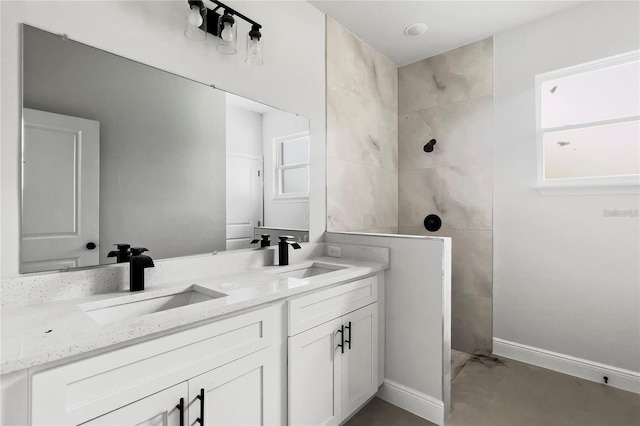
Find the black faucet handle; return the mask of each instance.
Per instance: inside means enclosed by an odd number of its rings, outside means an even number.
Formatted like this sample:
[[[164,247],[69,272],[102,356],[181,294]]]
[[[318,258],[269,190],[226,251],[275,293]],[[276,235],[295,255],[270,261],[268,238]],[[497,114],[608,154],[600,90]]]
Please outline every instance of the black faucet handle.
[[[270,246],[270,234],[261,234],[261,240],[255,239],[250,242],[250,244],[255,244],[259,242],[260,242],[260,247],[262,248]]]
[[[136,256],[140,255],[145,252],[149,251],[149,249],[141,247],[133,247],[130,249],[132,257],[133,256]]]
[[[300,249],[301,247],[296,240],[294,236],[279,236],[280,242],[282,244],[289,244],[295,249]]]
[[[117,247],[117,250],[113,250],[108,253],[106,257],[116,257],[117,263],[121,263],[128,262],[131,255],[130,244],[126,243],[119,243],[113,245]]]
[[[113,250],[108,253],[106,257],[116,257],[124,255],[128,255],[130,252],[130,244],[124,243],[113,244],[117,247],[117,250]]]

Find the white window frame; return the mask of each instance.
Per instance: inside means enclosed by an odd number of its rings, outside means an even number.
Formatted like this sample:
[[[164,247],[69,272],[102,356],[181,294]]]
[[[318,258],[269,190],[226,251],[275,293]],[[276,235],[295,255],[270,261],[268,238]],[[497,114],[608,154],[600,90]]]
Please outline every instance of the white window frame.
[[[546,128],[542,127],[543,106],[542,97],[542,83],[560,78],[584,73],[640,60],[640,50],[624,54],[543,74],[536,75],[535,80],[536,112],[537,173],[537,183],[536,187],[542,195],[600,194],[633,194],[640,193],[640,175],[570,178],[544,179],[544,153],[543,136],[547,133],[631,122],[640,120],[640,115],[582,123],[577,125],[571,125]]]
[[[274,184],[273,199],[277,201],[306,201],[309,197],[309,190],[310,184],[309,179],[310,175],[309,170],[310,140],[308,131],[290,135],[274,138]],[[298,139],[306,139],[308,147],[307,154],[307,162],[288,165],[282,165],[282,143]],[[306,168],[307,172],[307,192],[295,193],[283,193],[283,171],[297,168]]]

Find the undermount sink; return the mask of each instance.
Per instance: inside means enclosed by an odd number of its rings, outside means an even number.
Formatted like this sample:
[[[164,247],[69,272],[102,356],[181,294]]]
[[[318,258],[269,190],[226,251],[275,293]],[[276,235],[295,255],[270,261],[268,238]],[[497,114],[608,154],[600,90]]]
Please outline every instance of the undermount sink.
[[[140,316],[195,304],[226,296],[225,294],[219,293],[206,289],[197,290],[192,286],[184,291],[141,300],[123,301],[112,305],[92,308],[95,304],[80,306],[85,312],[90,317],[99,324],[102,325],[133,318]],[[119,301],[124,298],[118,298]]]
[[[317,264],[313,264],[310,266],[304,267],[297,269],[290,270],[283,272],[278,272],[278,275],[294,278],[306,278],[337,271],[338,270],[345,269],[346,267],[334,265]]]

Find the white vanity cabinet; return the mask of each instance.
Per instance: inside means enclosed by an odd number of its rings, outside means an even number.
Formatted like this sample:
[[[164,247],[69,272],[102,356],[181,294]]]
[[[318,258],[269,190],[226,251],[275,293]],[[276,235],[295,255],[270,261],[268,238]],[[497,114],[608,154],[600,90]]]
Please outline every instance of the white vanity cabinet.
[[[222,318],[184,325],[172,333],[151,333],[144,341],[106,345],[101,351],[69,358],[3,375],[1,415],[3,424],[50,425],[114,425],[131,424],[153,426],[291,425],[300,426],[341,424],[376,393],[384,377],[384,272],[376,275],[330,284],[326,287],[268,303],[256,309],[234,313]]]
[[[126,424],[153,424],[180,425],[179,402],[184,399],[184,424],[193,424],[201,415],[202,401],[199,397],[202,389],[204,395],[205,425],[228,425],[236,422],[260,425],[282,423],[281,392],[282,367],[279,363],[281,342],[282,303],[266,308],[210,323],[37,372],[32,375],[31,406],[31,425]],[[130,419],[123,423],[118,419]]]
[[[194,425],[217,426],[240,425],[277,425],[281,422],[277,394],[280,388],[276,361],[271,347],[252,354],[137,401],[82,424],[94,426],[130,425],[143,426],[171,426]]]
[[[377,392],[379,381],[378,375],[379,333],[378,326],[377,277],[370,277],[291,300],[289,307],[289,333],[288,346],[289,356],[288,399],[289,425],[339,425]]]
[[[104,426],[125,425],[129,424],[139,426],[181,426],[180,419],[184,412],[178,405],[181,399],[183,404],[188,390],[187,383],[181,383],[120,408],[82,424],[84,425],[99,426]]]
[[[281,389],[280,373],[277,368],[278,360],[273,348],[268,348],[201,375],[189,380],[189,393],[191,403],[188,413],[188,425],[194,425],[203,424],[207,426],[251,425],[279,425],[283,423],[279,393]],[[196,421],[205,418],[203,423]]]

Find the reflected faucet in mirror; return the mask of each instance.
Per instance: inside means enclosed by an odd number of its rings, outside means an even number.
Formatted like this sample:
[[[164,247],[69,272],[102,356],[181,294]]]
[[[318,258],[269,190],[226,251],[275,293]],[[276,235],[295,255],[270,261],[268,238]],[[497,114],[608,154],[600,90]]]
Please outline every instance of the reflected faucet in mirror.
[[[259,241],[260,243],[260,247],[262,248],[270,246],[270,234],[261,234],[261,240],[255,239],[250,242],[250,244],[257,244]]]
[[[114,244],[117,248],[117,250],[110,251],[107,255],[107,257],[116,257],[117,263],[121,263],[128,262],[130,258],[131,253],[130,248],[130,244],[122,243]]]

